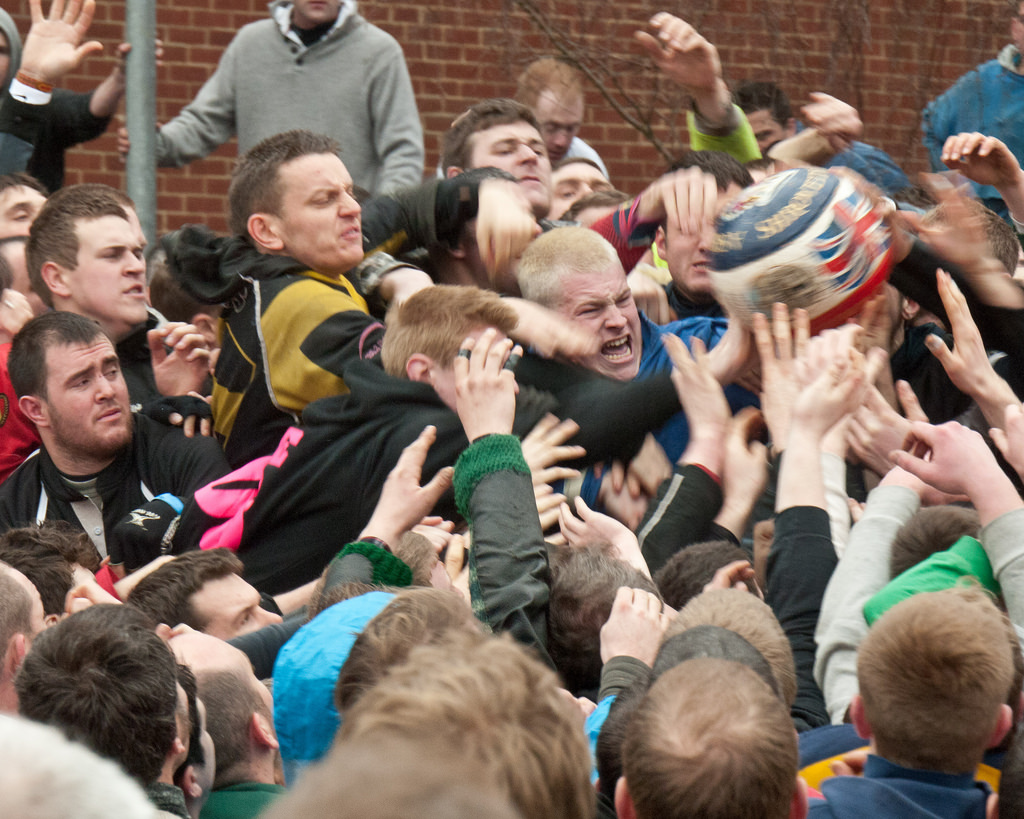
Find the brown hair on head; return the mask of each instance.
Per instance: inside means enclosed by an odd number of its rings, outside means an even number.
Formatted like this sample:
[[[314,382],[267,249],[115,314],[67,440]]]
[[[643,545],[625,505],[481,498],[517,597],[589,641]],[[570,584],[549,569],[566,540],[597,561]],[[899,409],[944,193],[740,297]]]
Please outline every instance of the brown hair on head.
[[[798,756],[796,734],[786,708],[755,672],[738,663],[720,659],[702,658],[689,660],[666,672],[656,681],[629,721],[623,746],[623,772],[638,819],[682,819],[693,816],[714,819],[748,816],[781,819],[787,817],[797,784]]]
[[[417,645],[443,643],[450,630],[480,632],[480,624],[464,601],[453,592],[429,588],[398,590],[394,599],[370,621],[356,639],[348,656],[339,673],[335,689],[334,701],[339,714],[343,714],[394,667],[406,661],[410,653]]]
[[[157,622],[166,624],[172,627],[182,623],[202,632],[208,622],[199,618],[192,605],[191,598],[208,582],[234,574],[241,575],[243,571],[243,564],[233,552],[224,548],[187,552],[166,563],[139,581],[129,595],[127,604],[147,613]]]
[[[441,168],[445,172],[452,167],[469,170],[470,157],[472,153],[472,138],[475,134],[493,127],[523,121],[540,131],[539,125],[531,109],[523,104],[507,98],[491,98],[475,104],[456,118],[442,137]]]
[[[496,781],[523,815],[532,819],[591,819],[595,809],[594,792],[589,783],[590,760],[585,737],[580,728],[580,716],[561,691],[555,674],[525,649],[507,637],[497,638],[464,631],[453,631],[443,643],[414,647],[406,663],[396,667],[347,712],[338,735],[338,743],[367,738],[431,741],[440,749],[481,763],[489,779]]]
[[[989,743],[1015,673],[1001,614],[983,589],[963,587],[919,594],[897,604],[874,623],[857,654],[858,680],[866,718],[880,755],[903,767],[953,774],[973,773]]]
[[[96,220],[110,215],[128,220],[128,210],[134,211],[134,203],[127,195],[107,185],[89,183],[62,188],[49,198],[40,210],[30,229],[26,250],[26,262],[32,289],[48,307],[53,307],[52,294],[42,278],[42,266],[48,262],[54,262],[69,270],[76,269],[79,244],[77,231],[79,222]]]
[[[291,130],[267,138],[251,148],[239,158],[233,170],[228,193],[229,207],[229,228],[235,235],[244,237],[248,235],[248,221],[250,216],[256,213],[279,215],[282,197],[279,172],[284,164],[308,155],[323,154],[338,155],[340,149],[337,141],[325,135],[303,130]]]

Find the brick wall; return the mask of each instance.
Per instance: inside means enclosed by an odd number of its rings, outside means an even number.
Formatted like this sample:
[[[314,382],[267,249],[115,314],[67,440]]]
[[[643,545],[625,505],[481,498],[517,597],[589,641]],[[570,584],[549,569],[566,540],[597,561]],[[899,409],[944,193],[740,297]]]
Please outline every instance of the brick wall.
[[[991,57],[1010,39],[1004,0],[731,0],[679,1],[662,5],[630,0],[529,0],[539,16],[570,36],[565,47],[573,49],[621,102],[628,93],[632,113],[651,122],[654,135],[671,151],[681,147],[678,93],[662,87],[631,40],[632,29],[662,7],[691,21],[719,47],[727,79],[774,78],[798,101],[815,89],[829,92],[858,106],[866,123],[865,139],[885,149],[910,172],[927,168],[919,133],[919,113],[924,104],[970,67]],[[437,166],[439,136],[454,116],[480,97],[513,94],[515,74],[534,56],[553,51],[535,23],[513,0],[420,0],[364,0],[361,9],[367,18],[393,34],[404,46],[426,134],[428,169]],[[165,65],[158,75],[158,118],[168,120],[189,100],[212,71],[220,54],[239,26],[266,16],[264,0],[176,0],[158,4],[158,27],[165,44]],[[187,169],[159,171],[161,230],[173,228],[185,221],[203,221],[225,230],[224,197],[235,148],[233,141]],[[593,86],[587,90],[587,119],[582,135],[602,154],[618,187],[635,193],[665,165],[657,150],[624,121]],[[69,153],[69,182],[99,181],[122,187],[124,180],[112,132]],[[91,34],[103,42],[109,56],[123,34],[124,0],[101,0]],[[67,84],[78,90],[91,89],[110,68],[111,56],[94,57]],[[28,0],[5,3],[24,33],[28,27]]]

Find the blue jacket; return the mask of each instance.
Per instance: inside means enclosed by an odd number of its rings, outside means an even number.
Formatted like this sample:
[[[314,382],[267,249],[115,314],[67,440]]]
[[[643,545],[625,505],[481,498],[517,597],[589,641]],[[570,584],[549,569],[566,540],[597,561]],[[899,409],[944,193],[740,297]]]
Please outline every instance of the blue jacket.
[[[987,799],[991,792],[986,784],[977,782],[969,775],[954,775],[904,768],[877,756],[868,756],[863,777],[839,776],[824,781],[821,786],[826,801],[811,799],[809,819],[848,819],[868,816],[877,819],[984,819]]]
[[[940,158],[943,144],[948,137],[959,133],[976,131],[996,137],[1005,143],[1018,160],[1024,163],[1024,77],[1019,72],[1021,56],[1014,45],[1008,45],[1000,53],[997,59],[986,62],[964,75],[948,90],[924,109],[922,126],[925,145],[929,152],[932,170],[941,171],[946,169]],[[990,186],[974,185],[976,192],[986,205],[1005,217],[1006,209],[996,189]]]

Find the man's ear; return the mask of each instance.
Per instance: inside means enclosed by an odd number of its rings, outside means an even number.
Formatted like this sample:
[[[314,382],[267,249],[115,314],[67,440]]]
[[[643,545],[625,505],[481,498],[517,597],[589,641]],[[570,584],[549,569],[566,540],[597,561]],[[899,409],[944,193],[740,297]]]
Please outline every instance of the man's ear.
[[[49,261],[43,263],[41,270],[41,276],[42,280],[53,296],[64,298],[70,298],[71,291],[68,285],[68,277],[73,272],[55,262]]]
[[[807,784],[803,777],[797,775],[795,782],[795,789],[792,797],[790,806],[789,819],[805,819],[809,811]]]
[[[43,401],[36,396],[26,395],[19,398],[18,403],[19,407],[24,415],[37,426],[48,427],[48,415]]]
[[[202,786],[199,782],[195,772],[195,766],[191,764],[185,767],[181,775],[178,779],[178,786],[182,791],[187,799],[195,800],[200,798],[203,794],[203,790]]]
[[[279,748],[279,743],[271,723],[261,714],[254,712],[251,717],[250,721],[249,730],[250,738],[253,742],[261,747],[275,750]]]
[[[859,737],[866,740],[870,740],[874,734],[866,718],[863,699],[861,695],[854,694],[849,707],[849,713],[850,721],[853,725]]]
[[[212,316],[207,313],[200,311],[191,317],[190,323],[194,325],[206,340],[211,349],[215,346],[219,346],[218,327],[218,318]]]
[[[420,353],[414,353],[408,360],[406,364],[406,372],[407,378],[411,381],[422,383],[432,384],[432,377],[431,372],[434,366],[434,362],[430,357]]]
[[[6,651],[3,657],[2,675],[0,679],[9,681],[13,681],[16,673],[20,668],[28,649],[27,639],[24,633],[17,633],[12,636],[8,642]]]
[[[628,784],[625,777],[620,777],[616,784],[614,795],[614,803],[616,814],[619,819],[636,819],[635,809],[629,791]]]
[[[276,216],[265,213],[254,213],[247,219],[247,227],[249,235],[256,244],[260,250],[267,252],[281,252],[284,248],[284,241],[279,235]]]
[[[1011,708],[1008,704],[1001,704],[1000,709],[999,716],[988,743],[987,748],[994,748],[1001,742],[1005,736],[1013,727],[1013,712]]]
[[[667,253],[667,238],[665,228],[659,226],[656,232],[655,240],[655,244],[658,255],[664,260]]]
[[[901,308],[901,316],[904,321],[910,321],[914,319],[920,311],[921,307],[919,303],[908,298],[904,298]]]
[[[794,136],[797,132],[796,126],[796,122],[795,118],[791,117],[787,121],[784,126],[786,134],[786,138]]]
[[[464,169],[457,166],[450,166],[445,169],[445,177],[449,179],[453,178],[459,175],[464,172]]]

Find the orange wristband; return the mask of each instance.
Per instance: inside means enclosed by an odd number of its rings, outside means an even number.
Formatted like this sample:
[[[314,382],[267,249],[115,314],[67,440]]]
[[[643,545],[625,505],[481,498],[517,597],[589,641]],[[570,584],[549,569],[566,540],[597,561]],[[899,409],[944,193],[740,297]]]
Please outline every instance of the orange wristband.
[[[44,81],[33,77],[27,74],[22,71],[18,71],[16,75],[17,80],[24,85],[30,87],[47,94],[52,93],[54,86]]]

